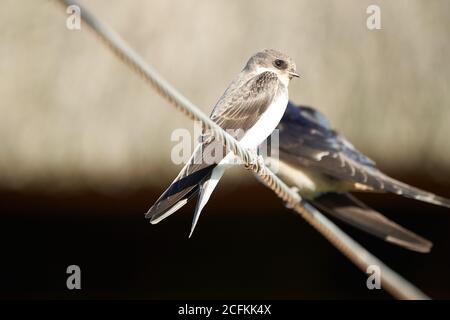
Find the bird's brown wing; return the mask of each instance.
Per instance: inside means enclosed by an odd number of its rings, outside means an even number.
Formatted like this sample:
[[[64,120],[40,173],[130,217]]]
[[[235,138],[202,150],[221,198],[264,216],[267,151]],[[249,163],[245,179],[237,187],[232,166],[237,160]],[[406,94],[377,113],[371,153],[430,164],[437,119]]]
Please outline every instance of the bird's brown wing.
[[[286,88],[279,80],[277,74],[267,71],[259,74],[253,77],[238,87],[227,90],[223,97],[219,101],[215,107],[211,115],[211,119],[224,129],[227,130],[240,129],[244,131],[248,130],[258,121],[261,116],[268,108],[275,99],[281,94],[286,94]]]

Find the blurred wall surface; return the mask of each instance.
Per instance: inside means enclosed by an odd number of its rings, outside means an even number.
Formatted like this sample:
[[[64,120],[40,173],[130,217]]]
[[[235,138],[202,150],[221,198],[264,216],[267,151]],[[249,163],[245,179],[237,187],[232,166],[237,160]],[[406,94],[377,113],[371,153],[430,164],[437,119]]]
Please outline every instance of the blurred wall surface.
[[[166,1],[125,1],[94,0],[82,1],[96,16],[111,26],[173,85],[207,113],[235,75],[239,72],[250,55],[263,48],[275,48],[292,55],[303,78],[291,83],[290,96],[294,102],[315,106],[329,116],[336,129],[340,130],[361,150],[377,161],[383,170],[420,172],[450,184],[450,41],[450,2],[446,0],[424,1],[416,0],[390,1],[332,0],[310,1],[212,1],[204,0]],[[44,185],[50,188],[84,187],[104,189],[166,184],[179,169],[170,159],[172,131],[177,128],[193,129],[193,123],[176,111],[111,54],[83,24],[80,31],[67,30],[65,9],[54,1],[41,0],[29,1],[0,0],[0,187],[17,189]],[[381,7],[381,30],[368,30],[366,9],[371,3]]]

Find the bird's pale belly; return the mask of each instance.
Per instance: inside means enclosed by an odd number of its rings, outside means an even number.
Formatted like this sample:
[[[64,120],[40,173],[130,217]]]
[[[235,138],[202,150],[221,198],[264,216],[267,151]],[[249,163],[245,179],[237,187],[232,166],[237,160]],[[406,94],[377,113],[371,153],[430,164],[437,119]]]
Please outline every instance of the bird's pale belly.
[[[254,148],[261,144],[275,129],[283,116],[287,106],[288,100],[287,94],[280,94],[277,98],[267,109],[260,117],[256,124],[247,131],[243,137],[240,142],[243,147],[248,148]]]
[[[347,188],[347,184],[323,174],[309,170],[303,167],[295,165],[295,167],[287,163],[270,158],[270,166],[280,178],[290,186],[297,188],[300,195],[306,199],[313,199],[321,194],[329,192],[345,192]]]

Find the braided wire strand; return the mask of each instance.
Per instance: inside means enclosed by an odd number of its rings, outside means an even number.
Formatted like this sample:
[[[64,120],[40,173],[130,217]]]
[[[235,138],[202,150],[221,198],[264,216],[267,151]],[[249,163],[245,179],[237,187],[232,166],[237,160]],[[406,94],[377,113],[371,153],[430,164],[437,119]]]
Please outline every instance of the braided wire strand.
[[[399,299],[429,299],[425,294],[378,259],[347,235],[315,208],[307,203],[301,202],[301,198],[295,191],[290,188],[269,169],[263,163],[257,162],[249,151],[241,147],[237,141],[176,90],[151,67],[114,32],[74,0],[56,0],[66,8],[72,5],[79,6],[81,13],[81,18],[112,52],[142,78],[151,85],[154,90],[176,108],[193,120],[201,121],[205,128],[210,130],[212,135],[220,141],[243,161],[245,168],[257,174],[266,186],[285,202],[287,206],[298,213],[336,248],[347,257],[365,273],[369,265],[378,265],[382,271],[381,280],[383,288]]]

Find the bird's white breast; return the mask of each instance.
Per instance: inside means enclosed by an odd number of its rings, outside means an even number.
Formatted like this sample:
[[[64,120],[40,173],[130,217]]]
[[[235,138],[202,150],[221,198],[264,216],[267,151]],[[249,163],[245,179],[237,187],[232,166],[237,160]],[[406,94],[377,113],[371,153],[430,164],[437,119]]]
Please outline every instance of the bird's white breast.
[[[273,100],[271,104],[261,116],[254,126],[249,129],[244,135],[240,142],[244,148],[254,148],[261,144],[274,130],[277,126],[281,119],[286,109],[288,101],[287,88],[286,93],[280,94]]]

